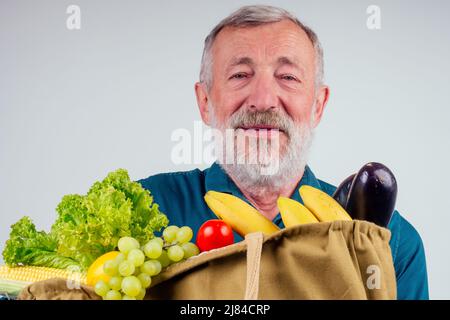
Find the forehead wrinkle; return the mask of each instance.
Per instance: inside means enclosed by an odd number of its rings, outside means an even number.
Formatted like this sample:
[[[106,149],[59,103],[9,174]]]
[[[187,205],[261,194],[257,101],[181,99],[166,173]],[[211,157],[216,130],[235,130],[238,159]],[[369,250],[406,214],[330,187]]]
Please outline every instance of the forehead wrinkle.
[[[299,65],[298,61],[299,60],[294,57],[292,58],[284,55],[277,58],[275,64],[278,67],[286,65],[294,68],[300,72],[303,76],[305,74],[305,70]],[[232,57],[226,68],[226,72],[229,72],[229,70],[236,66],[241,65],[247,65],[253,68],[256,64],[253,60],[253,59],[247,56],[234,56],[236,57]]]
[[[251,58],[247,56],[243,56],[239,57],[240,56],[235,56],[231,58],[226,69],[226,71],[228,71],[232,68],[239,65],[247,65],[251,67],[255,67],[255,63],[252,58]]]
[[[309,39],[301,39],[305,36],[296,32],[285,32],[286,38],[280,42],[280,38],[276,39],[272,37],[264,45],[257,39],[240,34],[230,40],[227,46],[227,52],[239,51],[235,55],[228,59],[225,65],[225,73],[229,73],[232,68],[241,65],[246,65],[253,68],[257,65],[257,61],[250,58],[255,54],[258,56],[254,58],[271,58],[271,64],[278,67],[285,65],[292,67],[299,71],[304,78],[306,71],[310,69],[308,65],[310,61],[309,52],[314,50],[311,45]],[[296,56],[300,52],[304,52],[307,56]],[[306,43],[301,40],[307,40]],[[277,55],[279,57],[273,57]]]
[[[292,67],[297,70],[304,76],[305,72],[304,68],[302,68],[298,62],[298,60],[294,58],[290,58],[286,56],[281,56],[276,60],[278,61],[276,63],[278,67],[285,65]]]

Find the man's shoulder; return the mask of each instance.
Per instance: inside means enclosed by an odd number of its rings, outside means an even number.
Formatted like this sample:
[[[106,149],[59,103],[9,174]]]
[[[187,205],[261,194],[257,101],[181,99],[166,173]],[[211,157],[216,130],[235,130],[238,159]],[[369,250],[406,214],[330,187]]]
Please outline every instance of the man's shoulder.
[[[144,178],[137,181],[145,188],[151,190],[159,189],[163,189],[175,191],[180,188],[184,188],[190,185],[199,185],[203,184],[204,176],[204,171],[197,168],[192,170],[186,171],[180,171],[160,173],[148,176],[147,178]]]
[[[402,300],[407,299],[429,299],[426,260],[425,252],[423,242],[419,233],[412,224],[408,221],[397,211],[395,211],[390,222],[389,227],[392,233],[392,237],[390,243],[397,279],[397,285],[398,299]]]
[[[155,174],[143,179],[137,181],[146,189],[149,190],[156,204],[158,204],[161,211],[166,214],[171,224],[182,226],[184,225],[189,226],[194,230],[198,230],[203,222],[214,217],[209,211],[203,199],[205,192],[205,176],[208,170],[193,169],[195,170],[160,173]]]
[[[405,252],[410,252],[413,256],[423,251],[423,242],[421,237],[419,233],[413,225],[403,216],[395,209],[388,227],[392,231],[393,235],[393,239],[392,251],[394,260],[399,261],[403,259],[408,259],[408,255],[405,255]]]

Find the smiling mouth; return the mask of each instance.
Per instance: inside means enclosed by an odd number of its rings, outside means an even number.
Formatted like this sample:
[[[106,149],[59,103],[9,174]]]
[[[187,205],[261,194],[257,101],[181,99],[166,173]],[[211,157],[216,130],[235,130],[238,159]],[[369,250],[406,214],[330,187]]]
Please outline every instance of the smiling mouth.
[[[288,136],[285,131],[277,127],[272,126],[268,125],[253,125],[251,126],[239,126],[236,128],[237,134],[242,134],[246,136],[253,137],[262,138],[267,139],[278,138],[283,135],[284,136]]]
[[[276,131],[284,133],[284,130],[280,129],[280,128],[268,125],[256,125],[252,126],[241,126],[237,127],[237,129],[241,129],[246,131],[251,130],[260,131]]]

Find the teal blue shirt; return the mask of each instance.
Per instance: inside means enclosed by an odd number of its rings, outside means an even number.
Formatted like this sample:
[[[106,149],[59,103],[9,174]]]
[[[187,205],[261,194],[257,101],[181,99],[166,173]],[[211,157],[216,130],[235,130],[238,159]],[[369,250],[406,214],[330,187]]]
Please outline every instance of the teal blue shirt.
[[[189,226],[196,232],[205,221],[217,218],[203,200],[203,195],[210,190],[230,193],[248,202],[239,189],[218,164],[214,163],[211,167],[202,171],[197,169],[191,171],[164,173],[151,176],[145,179],[139,180],[143,187],[149,190],[152,194],[155,202],[159,204],[161,211],[166,214],[172,224],[181,226],[185,225]],[[424,249],[421,238],[413,226],[396,211],[395,211],[388,227],[391,231],[390,245],[393,258],[397,282],[397,296],[399,300],[410,299],[428,299],[428,291],[427,274]],[[309,185],[322,190],[330,195],[335,191],[336,187],[316,178],[311,170],[307,165],[303,176],[298,185],[297,190],[302,185]],[[281,228],[284,227],[280,213],[272,221]],[[294,192],[291,198],[303,203],[298,192]],[[241,237],[235,232],[235,241],[242,241]]]

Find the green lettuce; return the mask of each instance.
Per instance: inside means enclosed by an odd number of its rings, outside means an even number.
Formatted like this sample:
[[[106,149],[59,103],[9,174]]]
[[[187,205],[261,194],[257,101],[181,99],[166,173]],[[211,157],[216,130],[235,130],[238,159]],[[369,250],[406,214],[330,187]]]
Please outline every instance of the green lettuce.
[[[6,242],[5,248],[3,252],[4,262],[11,266],[30,265],[51,267],[64,269],[73,266],[79,266],[79,263],[70,258],[59,255],[56,251],[57,245],[57,241],[55,237],[43,231],[37,231],[35,226],[29,217],[24,217],[11,226],[10,238]]]
[[[132,208],[130,226],[131,237],[132,236],[142,243],[153,237],[153,232],[158,231],[167,226],[169,221],[165,215],[160,212],[158,204],[153,202],[153,198],[148,190],[144,189],[139,183],[130,180],[127,171],[122,169],[120,169],[109,175],[101,182],[95,183],[88,192],[88,197],[92,195],[103,193],[105,189],[113,188],[121,192],[131,201]]]
[[[51,262],[44,257],[62,258],[67,259],[67,267],[70,261],[78,265],[83,269],[87,269],[94,260],[101,255],[116,248],[118,240],[124,236],[132,236],[143,244],[153,237],[155,232],[159,231],[169,223],[168,219],[159,209],[149,191],[143,188],[139,183],[131,181],[126,170],[120,169],[110,173],[103,181],[95,182],[86,195],[66,195],[58,205],[56,210],[58,214],[55,222],[52,226],[50,233],[36,232],[35,228],[30,219],[25,218],[21,219],[20,229],[29,229],[30,238],[34,239],[32,244],[23,242],[15,235],[21,232],[18,226],[14,227],[3,253],[5,262],[11,265],[23,264],[30,265],[37,265],[36,261],[45,266],[46,261]],[[33,249],[28,255],[34,254],[34,259],[23,261],[26,256],[20,252],[29,250],[31,244]],[[61,260],[59,265],[66,266]]]

